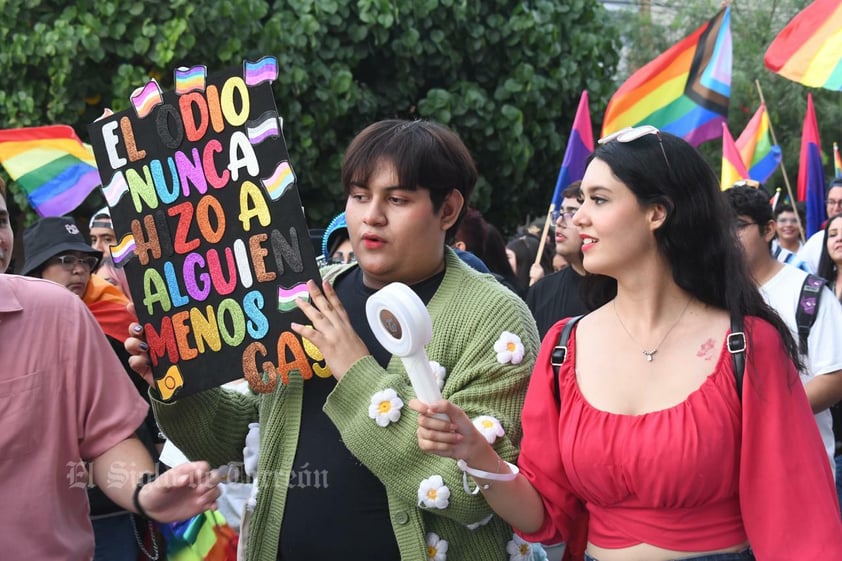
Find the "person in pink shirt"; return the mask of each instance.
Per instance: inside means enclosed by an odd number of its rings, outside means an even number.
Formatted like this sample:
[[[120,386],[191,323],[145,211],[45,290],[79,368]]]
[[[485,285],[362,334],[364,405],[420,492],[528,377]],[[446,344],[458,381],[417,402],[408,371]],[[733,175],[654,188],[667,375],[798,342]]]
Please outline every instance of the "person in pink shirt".
[[[570,320],[558,322],[545,337],[530,383],[522,415],[523,440],[517,467],[503,462],[463,411],[445,400],[428,406],[415,399],[409,405],[419,413],[418,443],[424,451],[459,460],[468,492],[472,486],[525,540],[546,543],[568,542],[569,558],[603,561],[791,561],[795,559],[842,559],[842,529],[831,471],[796,367],[802,366],[796,343],[782,320],[766,305],[743,264],[732,216],[720,193],[717,177],[698,152],[684,140],[648,125],[625,130],[600,141],[582,181],[583,204],[572,219],[583,240],[586,302],[593,311],[574,324],[565,343],[559,337]],[[450,421],[431,416],[445,412]]]
[[[48,561],[91,560],[94,550],[93,534],[88,514],[87,483],[94,482],[115,502],[131,511],[162,522],[181,520],[213,507],[218,494],[218,477],[205,462],[186,463],[155,478],[152,458],[133,433],[146,415],[147,405],[138,394],[106,340],[100,328],[80,298],[62,286],[45,280],[4,274],[11,259],[13,239],[4,186],[0,180],[0,423],[4,429],[0,433],[0,496],[4,497],[0,515],[0,548],[3,558]]]

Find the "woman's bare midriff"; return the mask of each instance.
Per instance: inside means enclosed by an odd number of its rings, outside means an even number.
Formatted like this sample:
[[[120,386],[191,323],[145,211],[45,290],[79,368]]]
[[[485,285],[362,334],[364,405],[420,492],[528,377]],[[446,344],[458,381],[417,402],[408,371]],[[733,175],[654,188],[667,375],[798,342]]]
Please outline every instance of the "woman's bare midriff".
[[[599,547],[589,542],[586,550],[589,555],[600,561],[669,561],[721,553],[731,553],[743,551],[749,546],[748,542],[717,550],[690,552],[664,549],[656,546],[644,543],[622,549],[607,549]]]

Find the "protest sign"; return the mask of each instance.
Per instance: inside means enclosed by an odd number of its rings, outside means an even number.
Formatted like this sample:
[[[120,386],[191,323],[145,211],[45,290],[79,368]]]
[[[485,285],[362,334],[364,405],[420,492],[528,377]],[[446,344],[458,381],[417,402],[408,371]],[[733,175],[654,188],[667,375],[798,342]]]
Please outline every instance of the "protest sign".
[[[176,69],[174,91],[163,92],[154,79],[132,95],[130,109],[107,116],[89,125],[90,137],[118,241],[111,249],[116,264],[124,268],[152,362],[156,385],[165,401],[193,394],[244,376],[255,391],[268,392],[287,382],[290,371],[297,370],[305,378],[330,375],[317,348],[290,330],[290,322],[309,323],[294,303],[297,297],[307,298],[306,280],[320,278],[294,175],[270,83],[278,77],[277,59],[267,57],[208,76],[205,66]]]

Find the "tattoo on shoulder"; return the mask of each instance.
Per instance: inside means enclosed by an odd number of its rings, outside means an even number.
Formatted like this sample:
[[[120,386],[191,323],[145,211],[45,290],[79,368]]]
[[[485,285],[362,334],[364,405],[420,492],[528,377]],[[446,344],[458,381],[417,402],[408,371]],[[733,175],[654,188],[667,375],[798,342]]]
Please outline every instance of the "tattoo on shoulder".
[[[697,357],[702,358],[705,360],[711,360],[714,355],[714,348],[715,344],[713,339],[710,338],[702,344],[697,352]]]

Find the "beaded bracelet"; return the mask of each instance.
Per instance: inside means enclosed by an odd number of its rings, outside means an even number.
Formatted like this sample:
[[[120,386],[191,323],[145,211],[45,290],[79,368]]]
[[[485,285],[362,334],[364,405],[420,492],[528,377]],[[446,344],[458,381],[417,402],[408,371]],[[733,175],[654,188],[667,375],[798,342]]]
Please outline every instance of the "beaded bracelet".
[[[498,456],[497,470],[499,471],[501,461],[506,464],[510,469],[512,473],[493,473],[473,468],[467,465],[465,461],[461,459],[457,461],[457,466],[463,473],[463,487],[467,494],[475,495],[481,490],[485,491],[491,488],[489,484],[477,485],[472,492],[467,479],[468,474],[476,478],[497,481],[512,481],[517,478],[520,469],[515,465],[504,461]]]

